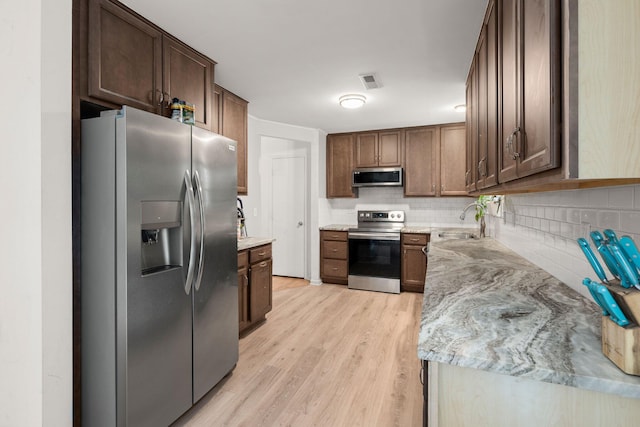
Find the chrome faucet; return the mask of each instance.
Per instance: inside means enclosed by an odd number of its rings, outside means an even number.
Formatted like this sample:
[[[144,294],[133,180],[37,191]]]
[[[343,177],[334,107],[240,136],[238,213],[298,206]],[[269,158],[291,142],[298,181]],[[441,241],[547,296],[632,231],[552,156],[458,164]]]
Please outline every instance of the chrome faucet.
[[[465,207],[459,218],[461,219],[459,220],[464,220],[466,215],[466,212],[472,207],[482,207],[482,206],[479,202],[475,201]],[[486,225],[484,217],[484,215],[480,215],[480,238],[485,237],[485,233]],[[476,220],[477,222],[477,217]]]
[[[473,202],[466,206],[460,216],[459,215],[460,220],[464,220],[466,215],[466,212],[472,207],[480,206],[478,205],[480,204],[476,201]]]

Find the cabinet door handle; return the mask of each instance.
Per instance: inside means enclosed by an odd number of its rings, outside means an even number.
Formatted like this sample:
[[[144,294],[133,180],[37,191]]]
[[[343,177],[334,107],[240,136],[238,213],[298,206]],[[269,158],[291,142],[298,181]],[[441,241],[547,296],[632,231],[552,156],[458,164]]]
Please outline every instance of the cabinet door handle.
[[[337,252],[337,249],[332,249],[332,252],[335,252],[333,253]]]
[[[485,158],[483,158],[479,161],[478,166],[478,175],[481,177],[485,177],[487,174],[487,159]]]
[[[267,262],[265,261],[266,262],[262,262],[259,266],[261,267],[265,267],[267,266]]]
[[[410,240],[413,242],[417,242],[420,240],[417,238],[411,238]]]
[[[507,144],[508,152],[510,153],[513,160],[517,160],[520,156],[520,152],[518,150],[517,144],[518,140],[516,139],[516,146],[514,149],[514,144],[513,140],[517,137],[517,133],[521,132],[521,128],[520,127],[516,127],[512,132],[507,139]]]
[[[465,174],[465,186],[468,186],[469,184],[469,176],[470,172],[468,171],[466,171]]]
[[[260,256],[264,256],[265,254],[265,252],[261,252],[257,254]]]

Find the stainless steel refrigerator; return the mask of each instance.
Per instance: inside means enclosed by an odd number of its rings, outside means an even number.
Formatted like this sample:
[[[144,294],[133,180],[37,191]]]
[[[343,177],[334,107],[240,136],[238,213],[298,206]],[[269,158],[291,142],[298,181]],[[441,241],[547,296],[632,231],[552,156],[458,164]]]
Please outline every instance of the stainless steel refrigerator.
[[[238,316],[236,206],[236,142],[220,135],[128,107],[82,121],[81,206],[81,313],[82,412],[83,426],[155,426],[168,425],[186,411],[233,369],[238,359]]]

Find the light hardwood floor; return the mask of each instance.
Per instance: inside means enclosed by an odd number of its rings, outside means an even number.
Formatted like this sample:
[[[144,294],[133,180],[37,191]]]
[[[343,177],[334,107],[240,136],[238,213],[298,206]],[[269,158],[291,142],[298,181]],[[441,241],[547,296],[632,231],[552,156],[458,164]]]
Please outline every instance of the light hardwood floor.
[[[420,364],[416,354],[422,294],[404,293],[398,295],[352,290],[340,285],[312,286],[303,281],[285,283],[276,277],[274,286],[273,309],[263,324],[240,339],[240,359],[234,371],[211,391],[193,408],[176,422],[176,426],[420,426],[422,421],[422,392],[419,378]]]

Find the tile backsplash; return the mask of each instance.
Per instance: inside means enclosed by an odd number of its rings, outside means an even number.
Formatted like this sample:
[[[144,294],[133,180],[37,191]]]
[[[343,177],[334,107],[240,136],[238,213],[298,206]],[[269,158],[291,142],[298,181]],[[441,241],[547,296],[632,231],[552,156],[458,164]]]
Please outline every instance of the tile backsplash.
[[[580,283],[585,276],[597,279],[575,240],[579,237],[586,237],[591,244],[588,234],[593,230],[613,229],[619,236],[627,234],[640,244],[640,185],[624,186],[515,195],[507,195],[504,210],[504,218],[488,218],[488,233],[505,245],[558,278],[568,285],[588,297],[588,290]]]
[[[487,217],[487,234],[538,266],[542,268],[585,296],[589,297],[588,291],[581,283],[584,276],[597,279],[575,240],[579,237],[588,237],[590,231],[611,228],[619,235],[629,235],[640,245],[640,185],[511,195],[505,197],[503,218]],[[377,209],[397,209],[406,211],[406,225],[457,226],[477,226],[471,209],[463,222],[459,218],[462,209],[476,199],[470,197],[404,198],[402,188],[380,188],[360,188],[358,199],[327,199],[319,217],[320,225],[337,224],[356,224],[356,210]]]
[[[326,209],[320,220],[320,225],[337,224],[357,224],[357,210],[373,210],[377,209],[386,210],[396,209],[405,211],[406,217],[405,221],[407,225],[420,225],[429,224],[435,226],[473,226],[475,222],[473,214],[469,213],[464,221],[458,219],[464,207],[476,199],[468,197],[412,198],[405,198],[401,187],[377,187],[367,188],[359,188],[359,197],[352,199],[327,199]]]

